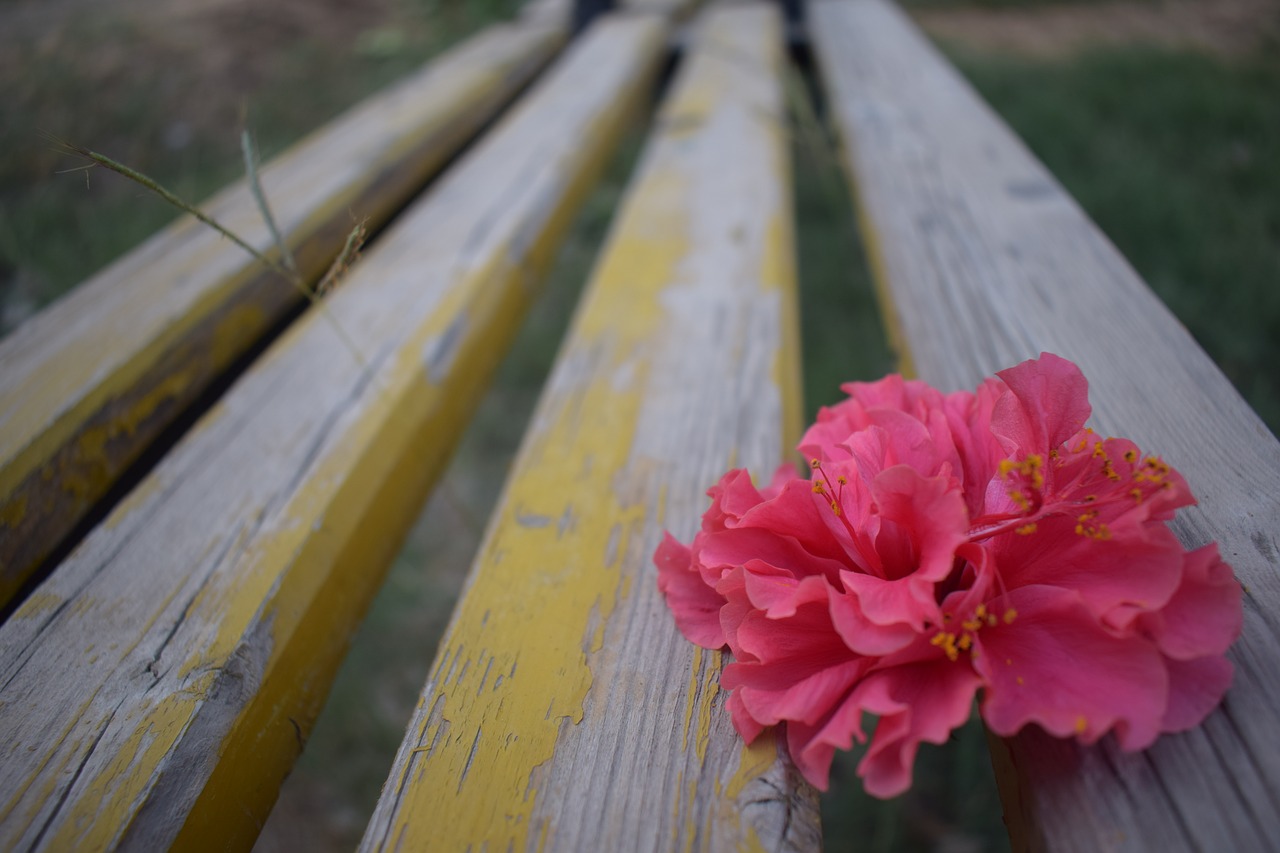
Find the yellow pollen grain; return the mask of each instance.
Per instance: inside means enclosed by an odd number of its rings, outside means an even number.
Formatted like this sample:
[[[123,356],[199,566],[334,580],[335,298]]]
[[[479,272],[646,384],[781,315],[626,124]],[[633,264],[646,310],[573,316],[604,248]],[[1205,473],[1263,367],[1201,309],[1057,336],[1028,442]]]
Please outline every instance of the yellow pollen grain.
[[[1077,717],[1075,724],[1075,730],[1077,734],[1084,734],[1087,728],[1087,719],[1082,715]]]
[[[1003,615],[1004,622],[1007,624],[1012,623],[1017,617],[1017,611],[1013,608],[1008,608]]]
[[[1018,535],[1026,536],[1035,533],[1037,529],[1037,525],[1033,522],[1016,528],[1015,531]]]

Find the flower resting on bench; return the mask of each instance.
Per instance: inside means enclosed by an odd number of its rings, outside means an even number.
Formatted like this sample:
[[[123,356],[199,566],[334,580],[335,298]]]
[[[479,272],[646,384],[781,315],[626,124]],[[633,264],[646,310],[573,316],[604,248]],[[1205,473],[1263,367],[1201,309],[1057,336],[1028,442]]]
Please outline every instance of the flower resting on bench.
[[[766,727],[785,722],[790,752],[807,780],[825,790],[834,751],[865,740],[863,713],[879,717],[858,771],[869,793],[886,798],[906,791],[919,742],[941,743],[966,720],[979,689],[981,714],[991,731],[1008,737],[1029,723],[1089,745],[1112,730],[1125,750],[1143,750],[1161,733],[1193,728],[1217,705],[1231,681],[1232,667],[1222,655],[1241,631],[1241,588],[1213,544],[1188,553],[1166,525],[1177,508],[1195,503],[1184,478],[1157,457],[1145,456],[1128,439],[1103,439],[1083,426],[1090,413],[1086,380],[1074,363],[1048,353],[987,379],[976,391],[944,395],[924,383],[891,376],[874,383],[845,385],[849,399],[822,411],[799,445],[812,467],[809,479],[784,466],[762,490],[741,470],[730,471],[708,492],[712,502],[690,547],[667,535],[655,554],[660,587],[683,635],[701,647],[732,650],[721,680],[736,729],[749,743]]]

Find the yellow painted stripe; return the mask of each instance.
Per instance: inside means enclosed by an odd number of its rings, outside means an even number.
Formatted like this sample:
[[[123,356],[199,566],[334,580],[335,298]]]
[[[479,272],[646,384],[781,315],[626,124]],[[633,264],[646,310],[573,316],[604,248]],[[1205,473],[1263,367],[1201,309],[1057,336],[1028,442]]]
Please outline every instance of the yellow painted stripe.
[[[0,607],[7,603],[37,566],[159,433],[301,296],[291,287],[213,231],[189,218],[182,219],[0,342],[0,547]],[[551,56],[564,38],[563,26],[542,24],[496,26],[427,66],[423,71],[312,135],[262,170],[262,183],[305,277],[318,278],[342,244],[354,220],[379,225]],[[246,184],[242,182],[211,199],[205,209],[256,246],[271,253],[271,241]]]
[[[773,8],[745,4],[707,16],[618,218],[534,419],[363,842],[364,850],[762,849],[783,831],[782,809],[806,797],[787,776],[769,736],[747,749],[729,726],[718,684],[721,658],[678,639],[669,616],[658,604],[650,558],[666,524],[692,531],[705,499],[700,494],[732,458],[767,474],[799,423],[795,375],[794,287],[789,189],[778,81],[782,58],[779,20]],[[812,815],[797,811],[795,824],[813,827]]]
[[[125,503],[0,630],[5,683],[0,690],[0,729],[16,734],[0,749],[8,775],[0,780],[0,847],[191,849],[248,847],[301,745],[356,624],[512,335],[561,234],[623,129],[643,104],[660,61],[665,32],[655,20],[606,23],[578,42],[526,99],[389,231],[328,305],[328,316],[312,313],[284,336]],[[366,356],[359,366],[334,332],[336,320]]]

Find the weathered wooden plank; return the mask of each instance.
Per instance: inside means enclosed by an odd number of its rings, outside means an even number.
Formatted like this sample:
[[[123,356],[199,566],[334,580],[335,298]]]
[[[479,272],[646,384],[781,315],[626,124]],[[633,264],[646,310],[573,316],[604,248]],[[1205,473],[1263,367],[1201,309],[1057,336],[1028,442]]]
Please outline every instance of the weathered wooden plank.
[[[364,839],[363,849],[518,850],[817,849],[816,800],[769,739],[746,749],[730,725],[718,687],[721,656],[696,649],[679,636],[657,590],[651,558],[666,526],[688,539],[705,507],[705,490],[729,465],[745,465],[767,476],[798,435],[799,391],[789,179],[779,80],[783,60],[779,16],[771,5],[745,4],[709,13],[665,107],[538,409]]]
[[[886,301],[888,318],[918,375],[945,388],[971,387],[982,377],[1047,349],[1077,361],[1090,381],[1096,429],[1129,437],[1161,454],[1186,475],[1201,504],[1180,514],[1176,532],[1191,547],[1216,539],[1246,589],[1244,635],[1230,654],[1238,673],[1224,705],[1197,731],[1162,738],[1144,754],[1123,755],[1110,740],[1089,749],[1027,731],[1002,746],[1006,804],[1019,848],[1078,850],[1147,849],[1165,850],[1272,849],[1280,835],[1280,654],[1280,489],[1280,445],[1186,332],[1055,180],[898,11],[882,0],[819,0],[811,8],[811,31],[862,212],[863,230]]]
[[[156,436],[215,378],[302,298],[298,291],[212,230],[187,216],[125,256],[0,343],[0,606],[8,603],[27,578]],[[261,170],[261,180],[280,226],[305,277],[317,279],[337,253],[355,222],[366,219],[371,227],[381,224],[552,56],[564,38],[565,24],[530,23],[493,27],[302,142]],[[273,244],[246,183],[242,182],[213,197],[206,210],[256,247],[269,252]]]
[[[129,497],[0,628],[0,764],[0,848],[53,849],[236,847],[250,844],[303,740],[358,619],[515,328],[568,220],[629,118],[642,107],[663,51],[665,28],[653,19],[603,22],[582,37],[516,109],[389,230],[326,306],[292,327]],[[335,330],[335,322],[363,354],[358,360]]]

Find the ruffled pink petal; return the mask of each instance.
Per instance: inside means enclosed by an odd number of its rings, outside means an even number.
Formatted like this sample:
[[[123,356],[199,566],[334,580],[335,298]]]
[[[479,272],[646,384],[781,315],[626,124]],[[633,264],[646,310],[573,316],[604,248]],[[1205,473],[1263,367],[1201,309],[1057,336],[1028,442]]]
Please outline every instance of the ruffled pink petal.
[[[727,667],[721,675],[721,687],[737,692],[743,706],[757,722],[769,725],[785,720],[803,720],[811,722],[823,716],[870,664],[868,660],[856,656],[847,648],[833,628],[826,600],[809,600],[797,606],[793,615],[771,620],[761,610],[752,609],[745,612],[733,633],[733,647],[745,653]],[[731,578],[724,586],[733,600],[741,594]],[[810,590],[826,582],[814,577],[807,585]],[[745,573],[735,569],[734,576],[743,575],[745,588]]]
[[[719,611],[720,624],[727,643],[734,657],[740,661],[756,661],[755,656],[742,647],[738,640],[738,629],[746,618],[755,610],[747,597],[745,587],[745,569],[739,566],[725,573],[716,586],[716,591],[725,598],[726,602]]]
[[[796,607],[794,614],[785,618],[771,619],[762,611],[753,608],[746,613],[736,628],[736,646],[760,662],[796,662],[800,664],[809,659],[821,666],[831,665],[854,657],[833,628],[827,601],[815,601],[809,600]]]
[[[957,549],[966,542],[968,521],[962,494],[944,477],[925,478],[906,466],[897,466],[880,473],[874,484],[881,524],[875,542],[881,576],[848,571],[840,573],[845,590],[855,595],[865,620],[875,624],[889,626],[905,623],[918,632],[929,622],[941,618],[933,587],[952,573]]]
[[[744,589],[752,607],[761,611],[768,619],[779,619],[794,616],[797,608],[804,604],[815,602],[826,605],[832,588],[822,576],[809,576],[798,580],[789,572],[760,561],[750,561],[743,566]]]
[[[823,728],[823,722],[809,725],[796,721],[788,721],[786,728],[788,743],[788,750],[793,762],[806,780],[817,789],[824,792],[828,790],[831,765],[833,761],[836,747],[826,743],[814,740],[815,734]],[[865,736],[859,731],[859,740],[865,740]]]
[[[848,749],[855,738],[861,741],[861,713],[879,714],[879,720],[858,770],[868,793],[881,798],[894,797],[909,789],[913,764],[920,742],[944,743],[953,730],[967,721],[980,680],[971,668],[944,659],[876,670],[861,681],[820,730],[792,751],[803,774],[814,784],[825,783],[833,749]]]
[[[1011,392],[997,400],[990,424],[993,432],[1007,440],[1011,449],[1018,448],[1024,453],[1039,453],[1048,456],[1048,451],[1059,447],[1082,428],[1091,413],[1086,379],[1075,364],[1052,353],[1042,353],[1038,359],[1029,360],[997,373]]]
[[[1169,695],[1168,706],[1160,728],[1164,732],[1175,732],[1187,730],[1200,724],[1221,701],[1232,681],[1233,667],[1224,657],[1213,656],[1189,660],[1166,660],[1169,680]]]
[[[724,707],[729,711],[735,729],[748,745],[752,743],[767,726],[754,718],[743,704],[740,694],[735,692],[729,694]]]
[[[878,657],[896,652],[904,648],[919,636],[917,630],[906,622],[884,625],[873,623],[866,616],[860,601],[856,595],[847,593],[832,593],[830,597],[830,612],[833,625],[849,649],[859,654]]]
[[[842,698],[857,681],[866,667],[864,662],[846,659],[843,663],[820,663],[800,660],[765,664],[735,662],[726,667],[722,674],[721,686],[733,690],[752,719],[766,725],[773,725],[783,721],[798,721],[812,723],[829,712],[832,706]]]
[[[901,576],[908,572],[919,579],[936,582],[946,578],[952,570],[956,549],[967,540],[969,518],[961,492],[948,477],[923,477],[910,467],[898,466],[884,471],[875,478],[873,492],[882,519],[896,525],[890,536],[884,526],[875,543],[889,576]]]
[[[690,549],[676,540],[669,534],[664,534],[663,540],[653,556],[658,570],[658,584],[681,632],[690,642],[708,649],[720,649],[726,644],[726,637],[721,627],[719,611],[726,599],[705,583],[696,566],[692,565]]]
[[[747,469],[734,469],[727,472],[707,493],[712,502],[702,518],[702,530],[709,532],[735,527],[740,518],[754,507],[774,497],[788,478],[795,478],[794,468],[785,465],[779,467],[770,483],[763,492],[757,489]]]
[[[1239,637],[1242,626],[1242,590],[1229,565],[1221,560],[1216,543],[1186,554],[1180,586],[1166,605],[1157,612],[1144,614],[1139,618],[1140,624],[1155,640],[1161,651],[1170,658],[1186,660],[1221,654]]]
[[[990,377],[980,385],[976,393],[958,392],[948,395],[945,400],[945,415],[960,462],[957,473],[961,476],[966,504],[973,519],[993,510],[984,503],[988,484],[990,484],[1007,452],[991,433],[991,422],[996,402],[1005,389],[1004,383]]]
[[[1104,541],[1076,533],[1078,519],[1060,516],[1041,520],[1029,536],[1011,532],[995,538],[989,547],[1004,585],[1008,588],[1043,585],[1073,590],[1098,618],[1118,607],[1130,605],[1139,610],[1149,610],[1164,606],[1176,592],[1182,572],[1183,548],[1164,524],[1132,529],[1124,536],[1116,534]]]
[[[797,579],[810,575],[822,577],[837,578],[841,570],[847,567],[847,563],[812,553],[797,539],[779,531],[740,525],[734,529],[704,535],[695,540],[698,561],[711,570],[716,579],[728,568],[754,561],[771,565],[790,574]]]
[[[977,632],[973,662],[987,684],[981,712],[992,731],[1010,737],[1028,723],[1037,723],[1055,737],[1075,737],[1090,744],[1115,727],[1122,747],[1128,750],[1145,748],[1158,736],[1167,703],[1168,681],[1165,663],[1153,644],[1136,635],[1118,637],[1103,628],[1088,607],[1072,591],[1038,585],[1013,591],[993,610],[1015,609],[1016,619]]]

